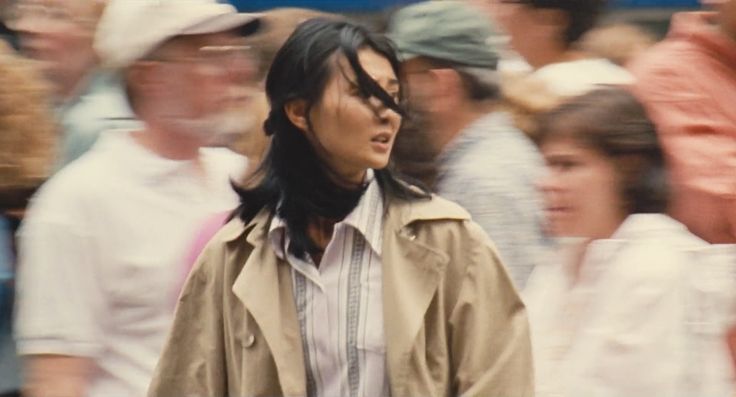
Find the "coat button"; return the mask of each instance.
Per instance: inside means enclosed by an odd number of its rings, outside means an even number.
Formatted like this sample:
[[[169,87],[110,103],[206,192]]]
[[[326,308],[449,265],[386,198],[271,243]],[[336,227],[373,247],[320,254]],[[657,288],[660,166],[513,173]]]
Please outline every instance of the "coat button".
[[[244,342],[244,347],[247,348],[251,347],[254,345],[255,341],[255,336],[252,334],[248,334],[245,339]]]

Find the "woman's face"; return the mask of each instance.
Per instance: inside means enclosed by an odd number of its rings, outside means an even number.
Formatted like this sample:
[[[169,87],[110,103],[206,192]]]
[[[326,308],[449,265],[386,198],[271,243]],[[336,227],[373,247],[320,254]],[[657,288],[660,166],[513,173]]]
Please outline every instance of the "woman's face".
[[[337,61],[320,101],[314,105],[309,114],[313,131],[307,134],[321,159],[326,162],[330,169],[346,182],[361,183],[368,168],[379,169],[386,167],[401,121],[401,116],[387,107],[376,97],[363,98],[358,87],[356,75],[345,58],[341,56]],[[398,102],[400,91],[399,82],[389,61],[371,48],[358,51],[358,58],[364,70],[391,96]]]
[[[626,215],[617,171],[614,162],[600,152],[585,146],[569,138],[546,141],[541,147],[542,153],[546,161],[548,171],[540,183],[544,197],[548,222],[552,234],[559,237],[583,237],[593,239],[606,238],[611,236],[623,221]]]

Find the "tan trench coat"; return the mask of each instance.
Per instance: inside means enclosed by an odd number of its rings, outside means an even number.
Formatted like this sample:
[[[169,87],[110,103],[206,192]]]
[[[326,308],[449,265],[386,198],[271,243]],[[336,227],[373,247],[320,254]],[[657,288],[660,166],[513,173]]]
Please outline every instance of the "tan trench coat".
[[[383,286],[387,365],[392,396],[443,396],[524,397],[533,395],[533,373],[528,324],[525,309],[487,237],[461,207],[435,196],[429,201],[408,203],[391,201],[384,222],[383,255]],[[211,241],[200,258],[181,295],[172,330],[149,391],[149,397],[201,397],[306,396],[305,370],[289,265],[277,258],[266,237],[271,215],[262,211],[247,225],[236,219],[227,224]]]

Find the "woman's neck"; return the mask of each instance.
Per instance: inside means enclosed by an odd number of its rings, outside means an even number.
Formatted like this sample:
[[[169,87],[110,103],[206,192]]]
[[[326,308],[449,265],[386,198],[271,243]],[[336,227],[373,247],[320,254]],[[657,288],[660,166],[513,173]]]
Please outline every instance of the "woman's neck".
[[[313,242],[318,251],[310,253],[315,266],[319,267],[323,256],[324,252],[332,239],[334,232],[334,227],[338,220],[334,220],[321,217],[314,217],[309,223],[307,229],[307,234],[310,240]]]

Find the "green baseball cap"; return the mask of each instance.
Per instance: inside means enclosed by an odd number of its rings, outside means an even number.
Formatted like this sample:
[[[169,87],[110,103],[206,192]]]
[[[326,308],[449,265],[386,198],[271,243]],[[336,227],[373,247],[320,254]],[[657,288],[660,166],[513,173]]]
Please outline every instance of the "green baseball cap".
[[[496,69],[499,57],[498,46],[502,39],[489,18],[480,11],[459,1],[427,1],[408,6],[400,10],[391,18],[387,35],[396,45],[402,60],[407,60],[419,56],[428,57],[474,67]]]

